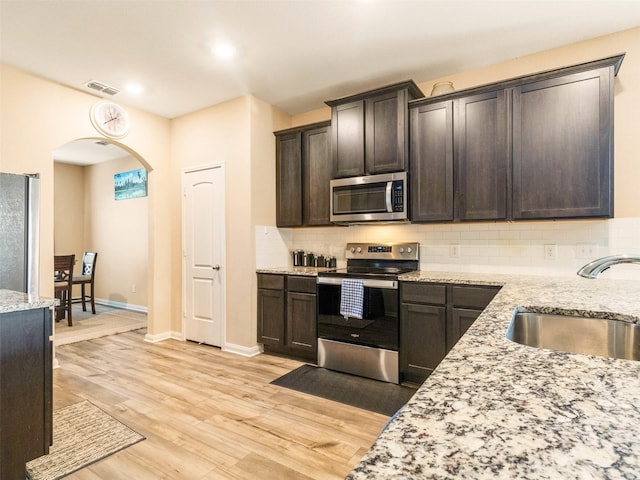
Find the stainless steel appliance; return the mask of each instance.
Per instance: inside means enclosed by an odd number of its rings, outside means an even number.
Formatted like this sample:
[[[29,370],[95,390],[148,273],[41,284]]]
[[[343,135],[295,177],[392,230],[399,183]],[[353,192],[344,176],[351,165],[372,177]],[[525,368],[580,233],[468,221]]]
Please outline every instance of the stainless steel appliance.
[[[39,241],[39,211],[40,195],[38,175],[20,175],[4,173],[0,173],[0,289],[6,289],[38,295]]]
[[[347,265],[345,269],[318,273],[317,282],[318,337],[318,363],[321,367],[393,383],[399,383],[399,365],[398,360],[399,338],[399,308],[398,275],[419,269],[419,243],[385,244],[349,243],[346,250]],[[362,283],[362,318],[355,318],[341,314],[341,302],[345,280],[356,280]]]
[[[408,219],[407,205],[407,177],[406,172],[395,172],[395,173],[336,179],[330,181],[330,221],[338,223],[362,222],[375,221],[400,221]]]

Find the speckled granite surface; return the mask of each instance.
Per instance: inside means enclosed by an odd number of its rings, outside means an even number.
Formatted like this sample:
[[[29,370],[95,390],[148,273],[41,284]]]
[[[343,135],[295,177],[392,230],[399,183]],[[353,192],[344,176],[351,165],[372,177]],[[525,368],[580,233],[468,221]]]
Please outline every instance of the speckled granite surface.
[[[57,300],[43,297],[34,297],[27,294],[8,290],[0,289],[0,313],[7,313],[15,311],[26,310],[41,308],[48,308],[57,304]]]
[[[318,272],[329,271],[334,270],[333,268],[315,267],[297,267],[290,266],[286,267],[269,269],[261,269],[255,270],[259,273],[283,274],[290,275],[313,276],[317,276]]]
[[[627,321],[640,319],[640,282],[565,278],[554,278],[436,272],[420,272],[403,276],[403,281],[423,281],[504,286],[497,296],[383,433],[347,478],[352,479],[597,479],[640,478],[640,362],[581,355],[527,347],[507,340],[504,334],[517,307],[552,313],[597,313]]]

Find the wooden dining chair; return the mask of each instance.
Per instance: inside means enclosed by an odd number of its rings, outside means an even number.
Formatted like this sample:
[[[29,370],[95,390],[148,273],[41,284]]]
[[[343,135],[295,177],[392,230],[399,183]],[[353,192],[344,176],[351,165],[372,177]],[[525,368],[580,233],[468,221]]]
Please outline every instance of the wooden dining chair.
[[[92,313],[96,314],[94,294],[94,287],[97,256],[97,252],[84,252],[83,257],[81,271],[81,275],[74,275],[72,281],[72,285],[81,285],[81,296],[72,299],[72,303],[82,303],[83,311],[86,311],[86,301],[89,300],[91,304]],[[86,289],[87,285],[89,288],[89,294],[87,294]]]
[[[58,255],[54,257],[54,281],[55,297],[59,300],[59,304],[56,308],[56,321],[61,320],[66,314],[69,326],[72,326],[72,308],[71,310],[73,269],[75,262],[75,255]]]

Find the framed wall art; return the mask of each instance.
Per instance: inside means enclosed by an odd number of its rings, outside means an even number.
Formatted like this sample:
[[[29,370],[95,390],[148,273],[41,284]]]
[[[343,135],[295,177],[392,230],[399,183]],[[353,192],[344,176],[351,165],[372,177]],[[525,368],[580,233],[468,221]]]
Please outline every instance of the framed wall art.
[[[147,171],[143,168],[135,170],[114,174],[114,184],[115,200],[120,200],[129,199],[147,196]]]

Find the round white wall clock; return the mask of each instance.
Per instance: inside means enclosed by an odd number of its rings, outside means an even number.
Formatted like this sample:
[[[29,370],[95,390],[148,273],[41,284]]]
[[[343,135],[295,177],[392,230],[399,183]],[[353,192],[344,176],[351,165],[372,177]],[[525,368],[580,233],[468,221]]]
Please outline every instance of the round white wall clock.
[[[122,138],[127,134],[130,126],[130,120],[126,110],[122,107],[110,101],[101,101],[96,103],[91,107],[90,114],[91,121],[96,130],[105,136],[112,138]]]

